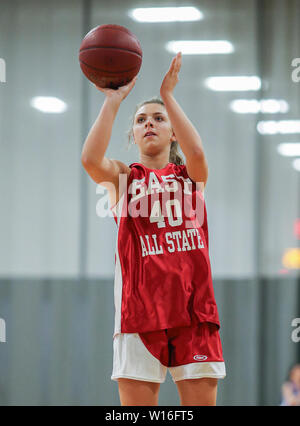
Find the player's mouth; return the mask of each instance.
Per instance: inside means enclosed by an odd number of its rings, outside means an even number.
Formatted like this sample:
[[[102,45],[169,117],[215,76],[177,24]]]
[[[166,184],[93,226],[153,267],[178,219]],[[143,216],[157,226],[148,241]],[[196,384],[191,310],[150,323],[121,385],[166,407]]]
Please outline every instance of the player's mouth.
[[[155,136],[157,135],[153,132],[151,131],[149,131],[145,133],[144,137],[148,137]]]

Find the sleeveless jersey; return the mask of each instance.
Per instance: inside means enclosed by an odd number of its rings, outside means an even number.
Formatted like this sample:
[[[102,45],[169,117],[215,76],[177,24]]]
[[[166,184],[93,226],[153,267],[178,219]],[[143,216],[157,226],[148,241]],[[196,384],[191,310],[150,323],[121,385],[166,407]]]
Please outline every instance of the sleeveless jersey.
[[[126,183],[127,188],[118,201],[111,209],[117,226],[117,238],[115,252],[115,268],[114,289],[115,321],[114,336],[119,333],[139,333],[192,325],[191,312],[195,314],[199,322],[212,322],[220,326],[214,294],[209,256],[209,246],[206,208],[203,194],[196,183],[189,178],[185,165],[170,163],[163,169],[150,169],[139,163],[130,164],[131,171]]]

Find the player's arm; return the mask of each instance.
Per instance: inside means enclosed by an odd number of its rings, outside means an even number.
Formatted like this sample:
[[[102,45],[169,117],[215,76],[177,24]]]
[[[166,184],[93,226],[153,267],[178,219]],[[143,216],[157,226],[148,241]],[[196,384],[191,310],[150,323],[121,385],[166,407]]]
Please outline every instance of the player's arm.
[[[83,166],[92,179],[97,183],[105,181],[111,182],[115,182],[120,173],[124,173],[124,170],[127,166],[120,161],[108,159],[105,155],[111,136],[113,124],[122,101],[128,94],[135,84],[136,78],[134,78],[128,85],[120,87],[118,90],[97,88],[104,93],[105,93],[106,97],[99,114],[92,127],[84,143],[81,156],[81,161]]]
[[[198,133],[177,102],[173,96],[168,96],[163,99],[177,140],[185,156],[187,173],[192,180],[196,182],[201,182],[204,188],[208,178],[208,166],[200,137]]]
[[[202,182],[205,186],[208,176],[208,168],[201,139],[196,129],[186,115],[174,97],[173,91],[178,81],[178,75],[181,65],[181,54],[177,54],[175,58],[173,58],[171,65],[163,81],[160,91],[161,96],[164,103],[174,131],[177,140],[186,158],[186,166],[188,174],[193,181],[197,182]]]

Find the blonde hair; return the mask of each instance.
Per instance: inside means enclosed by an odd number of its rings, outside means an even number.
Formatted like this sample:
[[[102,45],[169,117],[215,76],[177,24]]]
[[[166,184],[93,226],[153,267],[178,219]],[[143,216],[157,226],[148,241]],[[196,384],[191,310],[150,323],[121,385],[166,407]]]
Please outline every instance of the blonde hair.
[[[130,120],[131,122],[129,130],[127,131],[128,141],[127,149],[129,150],[131,143],[131,139],[133,136],[133,130],[134,118],[137,111],[143,106],[147,104],[151,104],[154,103],[159,104],[165,106],[162,100],[158,97],[154,97],[150,99],[142,102],[137,105],[134,113]],[[169,158],[169,162],[173,163],[177,165],[183,165],[184,161],[180,154],[179,155],[178,149],[179,145],[177,141],[172,141],[171,144]]]

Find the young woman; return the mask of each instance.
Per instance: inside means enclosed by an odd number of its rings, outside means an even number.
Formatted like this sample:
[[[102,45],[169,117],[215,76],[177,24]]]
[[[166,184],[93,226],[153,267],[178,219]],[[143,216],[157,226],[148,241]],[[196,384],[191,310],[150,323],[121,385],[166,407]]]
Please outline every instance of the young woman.
[[[111,135],[112,127],[119,107],[135,84],[136,78],[127,85],[116,90],[99,88],[106,96],[103,106],[85,142],[82,153],[82,164],[93,180],[107,188],[118,231],[115,259],[114,299],[115,303],[115,327],[113,339],[114,357],[112,379],[118,382],[121,405],[157,405],[160,385],[164,382],[168,368],[178,389],[181,405],[216,405],[217,380],[226,376],[219,331],[220,324],[214,295],[208,249],[207,216],[203,193],[208,174],[208,169],[200,136],[175,99],[173,93],[181,66],[181,52],[173,59],[160,88],[161,99],[156,98],[139,104],[133,118],[130,134],[139,151],[139,161],[128,166],[120,161],[106,158],[105,154]],[[177,150],[178,143],[187,160],[185,165]]]

